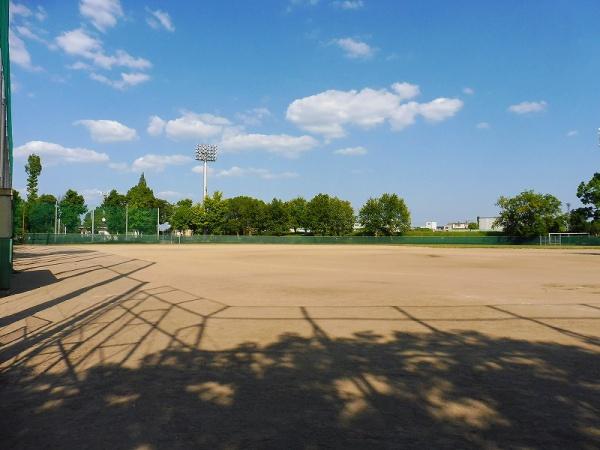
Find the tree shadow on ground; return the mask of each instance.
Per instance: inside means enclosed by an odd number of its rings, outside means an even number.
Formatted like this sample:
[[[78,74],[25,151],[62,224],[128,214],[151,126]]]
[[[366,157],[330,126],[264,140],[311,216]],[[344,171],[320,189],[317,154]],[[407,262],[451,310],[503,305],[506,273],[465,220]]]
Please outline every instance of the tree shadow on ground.
[[[349,338],[330,338],[316,326],[312,338],[287,333],[268,346],[247,343],[227,351],[204,351],[174,347],[146,356],[135,369],[115,364],[97,365],[83,373],[34,374],[22,366],[12,366],[0,377],[1,433],[4,448],[119,449],[142,448],[205,448],[218,449],[267,448],[292,449],[343,448],[597,448],[600,444],[599,354],[578,347],[509,339],[498,339],[474,332],[397,333],[388,341],[371,332],[358,333]]]

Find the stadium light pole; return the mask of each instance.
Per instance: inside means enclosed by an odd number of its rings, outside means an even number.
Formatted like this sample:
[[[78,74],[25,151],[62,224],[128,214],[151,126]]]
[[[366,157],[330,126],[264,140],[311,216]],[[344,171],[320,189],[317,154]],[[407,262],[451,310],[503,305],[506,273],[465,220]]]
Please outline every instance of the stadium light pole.
[[[217,146],[208,144],[198,144],[196,147],[196,154],[195,159],[203,162],[203,204],[208,195],[207,184],[207,178],[208,162],[215,162],[217,154]]]

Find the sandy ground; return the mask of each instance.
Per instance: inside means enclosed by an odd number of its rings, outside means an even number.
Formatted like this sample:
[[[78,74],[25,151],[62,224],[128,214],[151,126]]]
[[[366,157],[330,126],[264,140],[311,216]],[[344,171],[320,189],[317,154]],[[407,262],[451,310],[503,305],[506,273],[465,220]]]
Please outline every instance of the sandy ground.
[[[148,448],[291,448],[600,448],[600,250],[357,246],[202,245],[97,245],[65,247],[18,247],[13,290],[0,299],[0,448]]]

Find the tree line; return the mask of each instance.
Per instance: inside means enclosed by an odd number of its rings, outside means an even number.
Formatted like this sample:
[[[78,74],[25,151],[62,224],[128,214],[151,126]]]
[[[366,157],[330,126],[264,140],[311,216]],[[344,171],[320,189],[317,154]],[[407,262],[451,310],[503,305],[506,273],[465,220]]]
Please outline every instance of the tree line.
[[[361,209],[357,218],[350,202],[321,192],[309,200],[300,197],[287,201],[275,198],[268,202],[247,196],[224,198],[221,192],[216,192],[201,203],[194,204],[191,199],[184,199],[172,204],[165,200],[157,198],[142,173],[137,184],[123,194],[114,189],[105,196],[100,206],[92,212],[85,204],[84,197],[71,188],[60,198],[47,194],[38,196],[38,183],[42,168],[40,156],[31,154],[25,167],[27,175],[27,197],[25,201],[14,191],[14,209],[15,229],[38,233],[53,232],[56,219],[60,224],[60,231],[71,233],[92,230],[92,221],[96,231],[104,229],[111,234],[120,234],[127,232],[146,234],[156,233],[158,223],[169,223],[171,231],[214,234],[253,235],[259,234],[280,235],[295,233],[319,235],[346,235],[354,232],[357,219],[361,226],[360,233],[375,235],[389,235],[400,234],[410,229],[410,213],[403,199],[395,194],[384,194],[378,198],[370,198]]]
[[[38,195],[38,182],[43,169],[39,155],[31,154],[24,169],[27,174],[27,199],[22,199],[17,191],[13,191],[14,229],[35,233],[53,232],[57,215],[61,232],[74,233],[91,230],[93,221],[95,230],[105,229],[112,234],[123,234],[127,231],[144,234],[156,233],[158,224],[169,223],[171,231],[214,234],[247,235],[265,234],[278,235],[297,233],[320,235],[346,235],[351,233],[378,236],[403,234],[411,229],[411,216],[405,201],[396,194],[384,194],[377,198],[369,198],[356,215],[350,202],[321,192],[309,200],[299,197],[286,201],[276,198],[268,202],[247,196],[224,198],[221,192],[216,192],[202,203],[195,203],[190,199],[183,199],[173,204],[163,199],[156,198],[143,173],[137,183],[123,195],[114,189],[106,195],[94,215],[85,203],[83,196],[70,188],[59,198],[49,194]],[[582,232],[600,236],[600,173],[595,173],[589,181],[580,183],[575,193],[583,205],[565,213],[560,200],[552,195],[526,190],[513,197],[500,196],[496,204],[500,210],[496,223],[507,235],[529,237],[555,232]]]

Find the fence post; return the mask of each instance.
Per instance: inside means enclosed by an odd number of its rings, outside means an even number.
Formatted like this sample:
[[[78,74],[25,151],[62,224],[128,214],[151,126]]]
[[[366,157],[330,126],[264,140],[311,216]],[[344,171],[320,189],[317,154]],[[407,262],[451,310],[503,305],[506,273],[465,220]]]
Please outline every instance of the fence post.
[[[91,239],[93,243],[94,240],[94,236],[95,218],[95,208],[93,208],[91,212],[91,218],[92,222],[91,231],[92,235]]]
[[[160,229],[159,230],[160,223],[160,208],[157,208],[157,242],[160,242],[160,233],[159,235]]]
[[[125,233],[125,239],[127,242],[128,238],[128,204],[126,204],[126,216]]]

